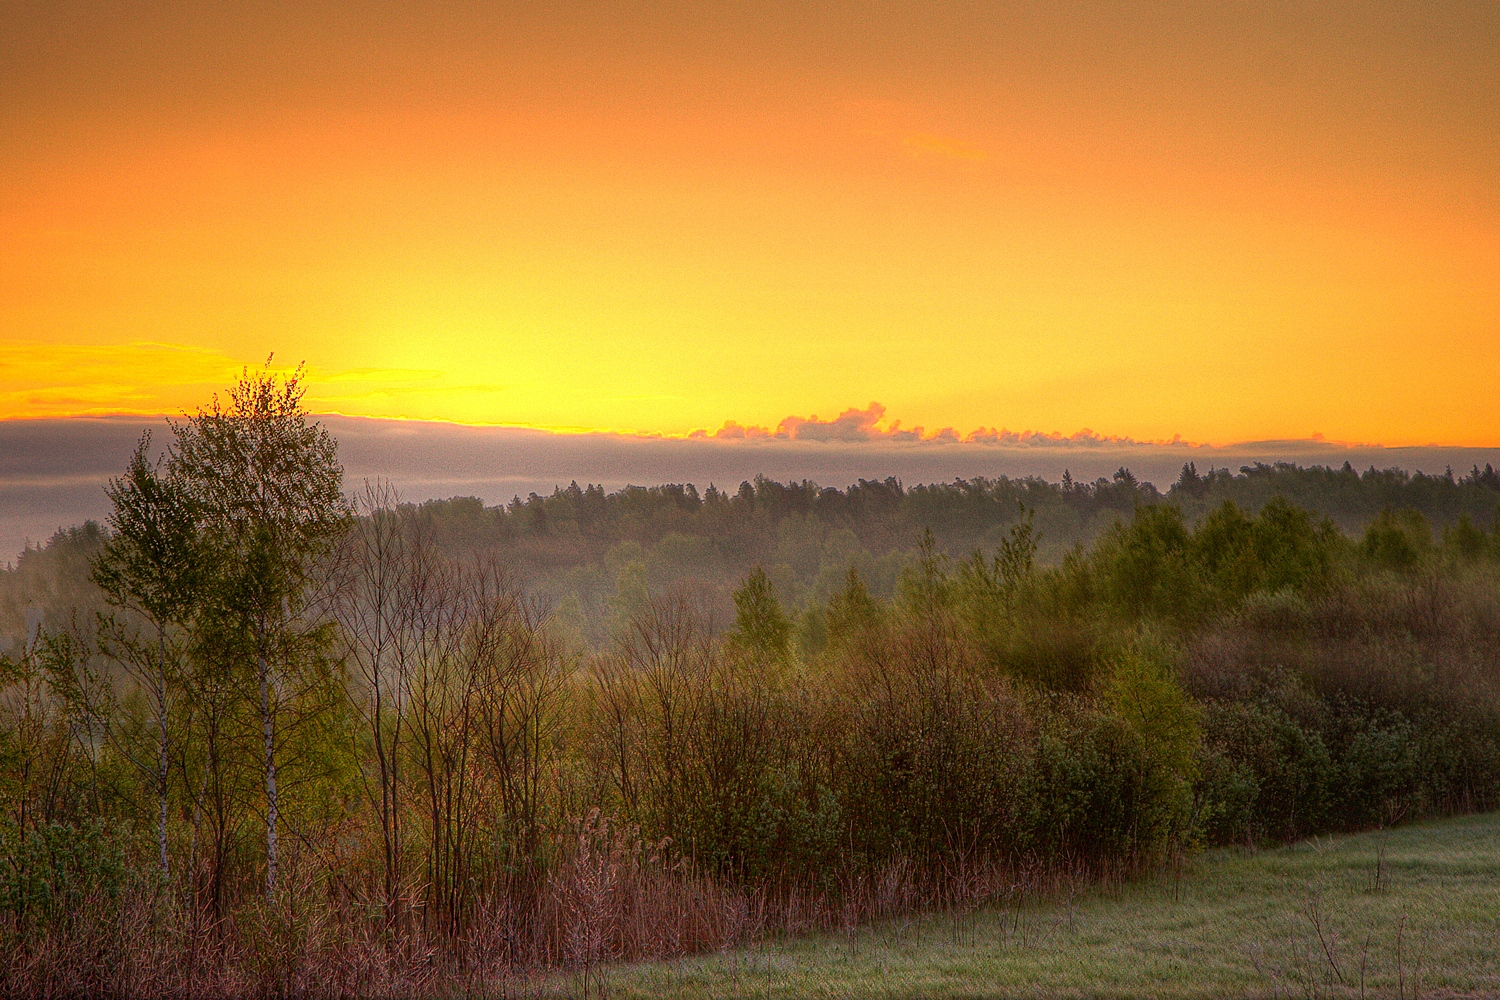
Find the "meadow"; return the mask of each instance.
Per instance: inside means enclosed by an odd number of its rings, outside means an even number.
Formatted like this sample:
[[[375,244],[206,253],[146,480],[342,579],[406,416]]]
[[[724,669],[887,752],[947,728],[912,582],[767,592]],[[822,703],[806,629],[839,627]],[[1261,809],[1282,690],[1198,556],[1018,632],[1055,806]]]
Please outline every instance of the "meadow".
[[[1276,997],[1398,997],[1494,995],[1500,986],[1500,816],[1492,813],[1351,835],[1321,836],[1269,849],[1219,848],[1196,856],[1182,867],[1124,884],[1055,889],[1042,899],[1018,899],[1009,905],[917,916],[671,962],[595,969],[592,989],[612,997],[1106,997],[1113,998]],[[576,973],[550,988],[582,993],[583,977]]]

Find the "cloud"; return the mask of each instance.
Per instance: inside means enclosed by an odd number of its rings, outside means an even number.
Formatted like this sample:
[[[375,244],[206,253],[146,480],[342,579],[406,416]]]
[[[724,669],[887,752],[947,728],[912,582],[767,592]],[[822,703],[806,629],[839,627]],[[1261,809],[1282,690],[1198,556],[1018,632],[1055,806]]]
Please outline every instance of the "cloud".
[[[726,420],[720,428],[712,433],[702,430],[693,431],[688,438],[727,440],[773,439],[787,441],[832,442],[918,441],[927,439],[921,427],[903,431],[899,420],[880,427],[887,409],[879,402],[872,402],[864,410],[850,407],[831,420],[822,420],[815,414],[809,417],[789,416],[780,421],[774,429],[756,425],[742,425],[733,420]],[[932,436],[933,441],[944,435],[952,435],[951,429],[945,429]]]
[[[1070,435],[1055,432],[1021,431],[980,427],[963,436],[950,426],[929,432],[922,425],[904,429],[899,420],[885,422],[887,408],[879,402],[871,402],[865,409],[848,408],[832,419],[822,420],[815,414],[809,417],[787,416],[773,428],[756,425],[743,425],[728,419],[717,431],[696,430],[688,438],[731,441],[764,439],[768,440],[857,443],[894,442],[936,444],[961,444],[1032,448],[1127,448],[1147,446],[1174,447],[1196,447],[1177,436],[1170,440],[1139,440],[1128,437],[1101,435],[1087,428]]]
[[[831,420],[821,421],[815,414],[808,418],[789,416],[781,421],[777,429],[777,436],[792,440],[849,442],[885,439],[911,439],[899,429],[899,421],[883,430],[877,426],[884,417],[887,408],[873,401],[865,410],[850,407]]]
[[[1139,440],[1124,436],[1099,435],[1087,427],[1069,436],[1054,432],[1047,433],[1032,431],[1014,432],[1007,429],[985,428],[980,427],[963,438],[965,443],[1011,447],[1056,448],[1097,448],[1176,447],[1187,448],[1203,446],[1184,441],[1178,436],[1168,440]]]

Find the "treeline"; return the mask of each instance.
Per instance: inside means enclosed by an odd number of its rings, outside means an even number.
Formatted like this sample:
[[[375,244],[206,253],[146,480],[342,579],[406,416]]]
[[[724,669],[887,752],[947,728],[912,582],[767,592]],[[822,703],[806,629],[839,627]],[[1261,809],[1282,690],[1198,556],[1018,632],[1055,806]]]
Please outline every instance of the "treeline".
[[[504,547],[455,546],[451,505],[406,505],[378,484],[347,500],[332,442],[301,411],[298,383],[248,374],[226,401],[177,426],[162,465],[143,447],[110,492],[116,508],[108,531],[82,529],[57,543],[57,570],[85,565],[95,590],[72,610],[35,615],[3,660],[0,722],[0,988],[9,994],[416,994],[497,989],[519,971],[666,955],[924,907],[971,907],[1068,881],[1131,876],[1209,843],[1266,841],[1500,804],[1500,535],[1462,516],[1437,533],[1418,511],[1382,511],[1356,536],[1278,496],[1253,511],[1227,501],[1196,518],[1125,479],[1097,487],[1133,497],[1091,546],[1039,560],[1038,514],[1018,512],[991,543],[954,555],[924,531],[882,595],[850,553],[826,595],[792,608],[764,565],[740,577],[721,628],[710,595],[679,579],[616,608],[607,642],[581,645],[571,622],[526,590]],[[685,518],[758,506],[761,484],[743,498],[681,500]],[[898,508],[925,491],[855,492]],[[20,566],[40,589],[54,581],[40,557]]]
[[[874,595],[891,598],[925,531],[931,531],[940,550],[953,556],[995,547],[1023,515],[1033,521],[1039,562],[1057,565],[1079,544],[1088,545],[1137,507],[1169,502],[1193,523],[1228,500],[1252,514],[1278,496],[1356,535],[1385,511],[1417,512],[1436,534],[1466,519],[1471,526],[1491,531],[1500,512],[1500,474],[1487,465],[1460,476],[1413,474],[1399,469],[1307,468],[1281,463],[1200,472],[1190,463],[1165,493],[1124,469],[1091,483],[1001,478],[906,486],[895,479],[858,482],[844,490],[758,478],[731,492],[685,484],[628,488],[609,494],[600,486],[570,487],[489,508],[474,497],[421,503],[435,545],[451,556],[493,551],[531,592],[549,602],[576,642],[602,649],[620,624],[652,597],[679,586],[693,589],[721,627],[733,616],[732,589],[756,566],[765,567],[783,604],[798,613],[827,602],[853,563]],[[104,539],[97,525],[85,524],[21,554],[14,567],[0,571],[0,635],[20,635],[26,611],[91,601],[88,560]]]
[[[1304,467],[1283,463],[1199,472],[1190,462],[1165,494],[1122,468],[1112,478],[1078,483],[1066,474],[1057,484],[1038,477],[959,480],[952,483],[906,487],[896,479],[862,480],[844,490],[805,482],[781,483],[760,476],[730,492],[710,486],[701,493],[693,484],[626,488],[614,493],[578,484],[488,508],[473,498],[434,502],[430,508],[445,546],[515,547],[518,556],[539,568],[601,562],[611,548],[625,541],[651,547],[672,534],[711,538],[717,556],[731,567],[774,563],[780,541],[776,530],[789,519],[813,519],[830,532],[849,530],[859,545],[875,554],[911,547],[922,530],[931,530],[944,550],[962,554],[977,544],[993,544],[1026,510],[1034,517],[1043,549],[1059,557],[1078,542],[1091,542],[1118,517],[1164,499],[1195,518],[1229,499],[1252,513],[1274,496],[1282,497],[1355,533],[1385,509],[1415,509],[1440,529],[1464,516],[1488,525],[1500,507],[1500,475],[1487,465],[1461,476],[1414,474],[1399,469]]]
[[[1482,470],[1476,465],[1460,476],[1450,469],[1441,474],[1410,473],[1398,468],[1356,470],[1347,462],[1339,469],[1323,466],[1301,467],[1288,462],[1243,466],[1237,475],[1224,468],[1201,473],[1190,463],[1169,490],[1166,498],[1194,518],[1229,500],[1252,512],[1276,495],[1331,520],[1347,533],[1358,534],[1367,523],[1387,510],[1415,510],[1439,530],[1466,517],[1476,524],[1492,524],[1500,507],[1500,475],[1488,463]]]
[[[1487,465],[1462,476],[1411,474],[1399,469],[1308,468],[1282,463],[1200,472],[1190,463],[1165,493],[1122,468],[1112,478],[1080,483],[1066,475],[1057,484],[1037,477],[959,480],[952,483],[905,486],[895,479],[859,482],[843,490],[808,482],[780,483],[760,477],[731,492],[686,484],[605,492],[600,486],[571,486],[488,509],[472,497],[428,504],[440,545],[452,552],[494,548],[592,644],[606,643],[612,629],[650,592],[685,584],[709,597],[718,617],[727,620],[731,587],[757,564],[767,568],[784,603],[798,609],[828,601],[852,560],[875,593],[890,598],[923,532],[931,530],[941,551],[956,555],[996,546],[1022,515],[1033,519],[1041,562],[1056,565],[1078,544],[1091,544],[1119,518],[1131,516],[1136,507],[1166,501],[1195,521],[1227,500],[1252,514],[1274,497],[1283,497],[1356,535],[1385,510],[1416,510],[1438,531],[1466,516],[1474,525],[1493,526],[1500,506],[1500,475]]]

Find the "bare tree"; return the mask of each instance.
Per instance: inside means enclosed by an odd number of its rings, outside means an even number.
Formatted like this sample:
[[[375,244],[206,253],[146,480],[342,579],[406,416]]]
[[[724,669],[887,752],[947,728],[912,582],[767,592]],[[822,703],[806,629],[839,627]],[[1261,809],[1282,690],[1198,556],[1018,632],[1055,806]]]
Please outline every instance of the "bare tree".
[[[398,492],[388,483],[367,483],[356,502],[359,519],[347,536],[338,561],[332,605],[351,672],[346,675],[348,700],[361,717],[374,751],[373,784],[367,767],[360,770],[363,787],[377,815],[381,835],[384,911],[388,929],[398,923],[403,889],[403,769],[413,668],[418,658],[420,642],[433,611],[429,606],[438,574],[437,559],[415,511],[401,504]]]
[[[615,663],[596,672],[608,721],[618,727],[612,738],[618,763],[618,785],[635,813],[655,829],[676,832],[681,828],[689,741],[703,707],[703,699],[716,654],[712,633],[685,592],[651,599],[629,622],[625,631],[616,641]]]
[[[471,754],[478,671],[474,667],[484,641],[481,611],[485,598],[483,581],[465,567],[449,563],[434,576],[420,608],[421,614],[413,620],[415,651],[410,678],[409,714],[415,766],[420,775],[425,825],[427,911],[423,912],[429,931],[455,937],[461,929],[467,890],[466,870],[472,854],[468,849],[477,816]]]
[[[545,609],[515,597],[506,597],[491,603],[482,655],[477,659],[480,729],[500,794],[500,807],[511,849],[524,861],[535,860],[546,805],[544,781],[557,752],[556,743],[562,724],[562,698],[566,677],[562,652],[551,631]]]

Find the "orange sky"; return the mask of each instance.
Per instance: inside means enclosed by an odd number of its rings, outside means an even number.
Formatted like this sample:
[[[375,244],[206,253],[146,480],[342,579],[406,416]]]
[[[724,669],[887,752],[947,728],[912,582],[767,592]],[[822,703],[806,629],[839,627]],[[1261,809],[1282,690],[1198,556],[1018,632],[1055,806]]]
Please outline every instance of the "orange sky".
[[[0,38],[0,417],[172,412],[197,405],[247,363],[307,361],[314,409],[352,414],[675,434],[881,403],[907,426],[996,427],[1214,441],[1310,437],[1379,442],[1500,445],[1500,9],[1493,5],[1309,5],[1144,5],[1127,17],[1012,5],[683,5],[672,11],[563,3],[525,15],[488,4],[381,5],[378,13],[295,3],[253,14],[184,8],[148,20],[124,5],[8,5]]]

